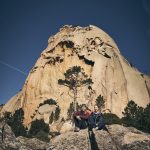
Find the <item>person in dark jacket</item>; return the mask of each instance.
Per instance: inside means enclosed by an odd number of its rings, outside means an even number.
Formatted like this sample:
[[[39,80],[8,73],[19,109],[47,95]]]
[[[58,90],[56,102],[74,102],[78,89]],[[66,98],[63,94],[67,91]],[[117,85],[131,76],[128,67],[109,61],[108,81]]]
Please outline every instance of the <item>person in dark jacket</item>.
[[[91,112],[84,103],[81,107],[81,110],[74,113],[73,115],[75,126],[75,130],[73,131],[77,132],[81,130],[79,129],[84,129],[88,127],[88,118],[90,117],[91,113]]]
[[[89,128],[90,132],[93,128],[97,130],[100,130],[105,128],[105,122],[102,114],[100,109],[99,109],[97,105],[94,106],[94,111],[93,111],[88,119]]]

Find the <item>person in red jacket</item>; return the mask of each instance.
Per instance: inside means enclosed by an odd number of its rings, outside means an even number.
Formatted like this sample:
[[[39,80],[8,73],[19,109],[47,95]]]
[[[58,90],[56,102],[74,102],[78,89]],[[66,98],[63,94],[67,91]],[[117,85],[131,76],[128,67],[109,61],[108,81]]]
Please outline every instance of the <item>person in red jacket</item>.
[[[91,112],[84,103],[83,105],[82,103],[81,110],[80,111],[74,112],[73,116],[75,125],[75,130],[73,131],[77,132],[81,130],[79,129],[84,129],[88,127],[88,119],[91,114]]]

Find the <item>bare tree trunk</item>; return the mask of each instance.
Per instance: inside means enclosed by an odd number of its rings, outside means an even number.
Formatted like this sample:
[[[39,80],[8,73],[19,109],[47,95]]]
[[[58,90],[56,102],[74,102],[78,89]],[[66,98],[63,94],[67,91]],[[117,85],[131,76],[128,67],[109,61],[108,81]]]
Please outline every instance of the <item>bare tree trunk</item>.
[[[75,87],[74,90],[74,111],[77,111],[77,87]]]

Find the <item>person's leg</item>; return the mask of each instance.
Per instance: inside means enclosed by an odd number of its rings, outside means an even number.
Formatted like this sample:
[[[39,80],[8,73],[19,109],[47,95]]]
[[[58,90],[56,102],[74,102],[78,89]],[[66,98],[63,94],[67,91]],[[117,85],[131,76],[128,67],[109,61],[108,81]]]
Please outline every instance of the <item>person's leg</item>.
[[[96,122],[97,120],[97,126],[98,130],[104,129],[105,125],[105,123],[104,119],[100,114],[99,118],[98,116]]]
[[[91,124],[88,125],[88,130],[91,131],[92,131],[93,127],[93,125]]]
[[[94,121],[94,118],[92,116],[88,118],[88,127],[89,131],[93,131],[91,130],[96,127],[96,125]]]
[[[79,120],[76,118],[74,118],[75,126],[81,129],[84,129],[88,127],[88,123],[87,119],[83,119]]]
[[[80,129],[86,129],[88,127],[88,123],[87,119],[81,119],[80,124],[81,122],[80,127]]]
[[[77,132],[81,129],[85,129],[87,126],[86,122],[85,121],[85,120],[80,119],[82,120],[80,120],[75,117],[74,116],[75,129],[76,133]]]
[[[101,130],[105,128],[105,123],[99,123],[98,126],[98,130]]]
[[[79,127],[79,121],[76,117],[72,118],[74,119],[75,127]]]

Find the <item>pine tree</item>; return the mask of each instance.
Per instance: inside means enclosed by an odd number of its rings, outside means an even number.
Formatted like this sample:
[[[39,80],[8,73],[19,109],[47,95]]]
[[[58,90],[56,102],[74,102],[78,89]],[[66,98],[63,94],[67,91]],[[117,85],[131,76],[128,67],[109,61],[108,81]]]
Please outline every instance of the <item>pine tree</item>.
[[[139,106],[137,106],[136,114],[135,119],[135,127],[141,130],[143,130],[144,116],[144,108],[143,108]]]
[[[68,119],[71,119],[72,117],[72,115],[74,111],[74,107],[73,103],[74,102],[70,103],[70,106],[67,113],[68,117]]]
[[[51,98],[52,99],[48,99],[44,101],[44,102],[39,104],[39,107],[46,104],[53,105],[57,105],[57,102]]]
[[[124,110],[123,115],[124,115],[123,119],[122,119],[125,124],[129,126],[134,126],[135,127],[137,122],[136,121],[136,117],[138,109],[138,107],[136,103],[135,102],[131,100],[132,101],[129,101],[125,109]]]
[[[64,73],[65,79],[63,80],[64,79],[59,79],[58,82],[58,84],[62,85],[67,86],[72,93],[73,93],[74,105],[74,109],[76,112],[77,106],[77,98],[78,88],[88,85],[92,84],[92,82],[93,84],[92,79],[89,78],[88,75],[85,74],[84,69],[79,66],[74,66],[70,68]]]
[[[96,99],[96,105],[100,108],[104,108],[105,106],[105,101],[103,97],[104,96],[99,95]]]
[[[132,100],[128,102],[127,106],[124,110],[123,114],[124,116],[129,118],[130,119],[135,119],[137,110],[138,108],[137,104],[133,101]]]

